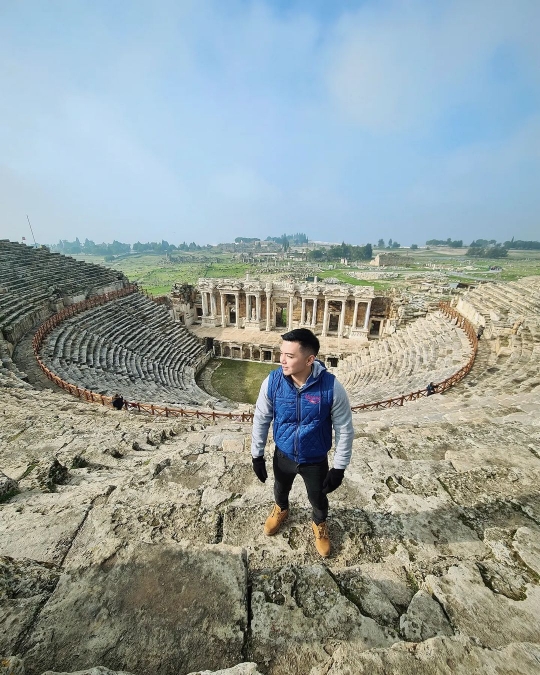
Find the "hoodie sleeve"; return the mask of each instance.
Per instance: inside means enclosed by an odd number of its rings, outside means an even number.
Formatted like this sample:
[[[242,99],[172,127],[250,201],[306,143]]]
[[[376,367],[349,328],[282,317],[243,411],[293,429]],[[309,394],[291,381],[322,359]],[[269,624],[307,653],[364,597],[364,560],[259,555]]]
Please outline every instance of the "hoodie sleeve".
[[[332,418],[332,423],[335,434],[334,468],[339,469],[346,469],[350,462],[354,435],[354,430],[352,420],[352,413],[348,396],[342,384],[336,379],[334,385],[334,390],[333,403],[331,412]]]
[[[273,418],[273,404],[268,395],[268,391],[269,375],[262,383],[258,398],[256,404],[253,423],[252,436],[251,453],[253,458],[262,457],[264,454],[269,428]]]

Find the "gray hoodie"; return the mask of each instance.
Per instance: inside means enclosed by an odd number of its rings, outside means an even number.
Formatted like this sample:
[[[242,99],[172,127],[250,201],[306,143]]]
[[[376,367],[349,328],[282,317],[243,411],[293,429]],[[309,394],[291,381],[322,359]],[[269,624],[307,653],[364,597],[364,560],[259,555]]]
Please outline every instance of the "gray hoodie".
[[[344,387],[334,378],[333,402],[331,412],[332,421],[335,437],[334,469],[346,469],[351,459],[354,431],[352,421],[352,414],[347,394]],[[263,456],[270,425],[273,419],[273,402],[268,396],[268,388],[269,376],[262,383],[256,406],[253,424],[251,452],[254,458]],[[324,367],[318,360],[313,363],[313,375],[317,376]]]

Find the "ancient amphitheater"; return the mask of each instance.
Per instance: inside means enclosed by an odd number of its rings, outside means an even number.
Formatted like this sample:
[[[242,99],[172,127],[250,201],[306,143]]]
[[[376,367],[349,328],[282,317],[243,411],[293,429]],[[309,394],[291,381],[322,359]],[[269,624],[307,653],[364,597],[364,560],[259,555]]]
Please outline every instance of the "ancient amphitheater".
[[[357,406],[392,399],[389,405],[367,405],[354,415],[356,432],[352,463],[331,501],[332,556],[325,562],[317,556],[310,533],[309,506],[301,483],[295,483],[292,516],[278,536],[266,539],[261,529],[272,499],[270,486],[259,483],[251,470],[249,413],[232,410],[196,386],[195,373],[208,356],[193,332],[173,322],[166,308],[147,298],[114,271],[2,240],[0,252],[0,673],[23,675],[58,673],[169,675],[207,672],[282,675],[540,673],[540,433],[538,412],[540,372],[540,276],[506,284],[484,284],[456,299],[453,310],[437,309],[398,325],[394,333],[346,355],[335,368]],[[425,397],[426,382],[448,382],[457,371],[466,376],[441,394]],[[110,408],[110,397],[118,388],[134,405],[120,412]],[[477,346],[474,332],[481,324],[485,331]],[[192,416],[176,416],[175,410],[189,410]]]

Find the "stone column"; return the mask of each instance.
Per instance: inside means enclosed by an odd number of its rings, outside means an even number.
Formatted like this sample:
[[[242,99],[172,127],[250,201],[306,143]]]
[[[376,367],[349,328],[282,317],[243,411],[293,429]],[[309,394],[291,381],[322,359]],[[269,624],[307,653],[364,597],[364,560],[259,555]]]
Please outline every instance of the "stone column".
[[[344,328],[345,317],[346,301],[344,298],[342,301],[342,305],[338,329],[338,337],[342,337],[343,336]]]
[[[352,330],[355,330],[357,326],[356,323],[357,325],[358,311],[359,301],[356,297],[355,302],[355,304],[353,318],[352,326]]]
[[[313,300],[313,306],[312,323],[312,327],[315,328],[316,326],[317,318],[316,320],[317,314],[317,298],[316,296]]]
[[[246,293],[246,318],[249,322],[251,319],[251,294]]]
[[[240,327],[239,320],[240,322],[239,311],[239,291],[235,292],[235,302],[236,322],[236,327],[237,329]]]
[[[301,322],[300,320],[301,325],[304,325],[306,316],[305,311],[306,301],[304,297],[302,297],[301,314]]]
[[[289,298],[288,322],[288,331],[292,330],[293,313],[293,309],[294,295],[291,294]]]
[[[220,292],[221,312],[222,321],[222,325],[224,328],[227,324],[226,316],[225,315],[225,295],[221,290]]]
[[[271,291],[267,286],[266,293],[266,330],[268,333],[271,329]]]
[[[329,302],[328,297],[325,297],[324,313],[323,320],[323,324],[321,336],[324,337],[327,335],[328,317]]]
[[[364,330],[367,330],[369,325],[370,310],[371,308],[372,300],[369,300],[366,307],[366,311],[364,325]]]
[[[211,314],[214,318],[216,315],[216,300],[215,295],[213,290],[210,294],[211,308]]]
[[[256,318],[257,322],[260,322],[261,318],[261,300],[260,293],[257,293],[256,298]]]
[[[208,296],[206,291],[201,292],[202,306],[203,317],[206,317],[208,314]]]

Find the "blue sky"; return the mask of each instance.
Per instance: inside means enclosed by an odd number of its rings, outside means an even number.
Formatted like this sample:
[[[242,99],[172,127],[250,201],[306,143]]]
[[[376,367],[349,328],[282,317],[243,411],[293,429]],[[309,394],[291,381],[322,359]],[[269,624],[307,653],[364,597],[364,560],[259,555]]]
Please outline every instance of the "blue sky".
[[[215,243],[239,236],[267,237],[304,230],[311,239],[363,243],[392,238],[406,245],[436,238],[540,239],[540,41],[536,38],[540,19],[539,0],[342,0],[161,0],[157,3],[130,0],[3,1],[0,9],[0,237],[15,240],[28,235],[27,213],[40,242],[87,237],[96,241],[169,240]]]

